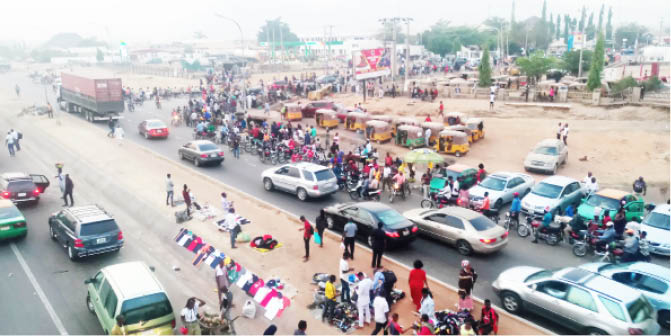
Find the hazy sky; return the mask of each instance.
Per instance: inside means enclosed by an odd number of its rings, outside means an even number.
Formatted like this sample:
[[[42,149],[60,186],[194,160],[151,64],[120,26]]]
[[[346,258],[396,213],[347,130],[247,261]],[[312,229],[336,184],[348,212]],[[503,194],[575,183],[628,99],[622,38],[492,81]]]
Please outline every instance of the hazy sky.
[[[281,17],[300,36],[323,36],[326,25],[333,25],[333,35],[348,35],[374,33],[381,27],[377,19],[395,16],[412,17],[411,34],[415,34],[426,29],[442,18],[454,24],[477,25],[489,16],[510,17],[512,0],[470,0],[466,1],[444,0],[393,0],[381,1],[359,0],[255,0],[239,1],[217,0],[40,0],[6,0],[0,13],[0,41],[24,41],[30,44],[43,42],[56,32],[75,32],[85,36],[96,36],[105,41],[117,43],[122,40],[131,45],[143,42],[160,42],[192,39],[194,31],[203,31],[209,38],[231,40],[240,38],[235,24],[213,16],[216,12],[234,18],[241,26],[246,39],[255,39],[257,32],[266,19]],[[548,14],[567,13],[577,17],[583,4],[594,10],[596,23],[600,5],[613,6],[613,26],[625,22],[636,22],[650,27],[656,34],[662,19],[668,25],[671,9],[669,0],[548,0]],[[540,16],[543,0],[516,0],[516,16],[518,20],[534,15]]]

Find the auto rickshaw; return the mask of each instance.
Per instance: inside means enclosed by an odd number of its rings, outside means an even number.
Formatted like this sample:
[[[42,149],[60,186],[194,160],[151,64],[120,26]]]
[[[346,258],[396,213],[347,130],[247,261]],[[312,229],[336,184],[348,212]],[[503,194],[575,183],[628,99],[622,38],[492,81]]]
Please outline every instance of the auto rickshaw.
[[[444,123],[436,122],[424,122],[420,125],[425,133],[426,129],[430,129],[431,133],[428,144],[425,145],[430,146],[438,139],[438,134],[446,127],[442,124]],[[426,143],[426,138],[425,141]]]
[[[265,122],[267,122],[268,118],[267,116],[257,115],[253,115],[248,113],[247,120],[247,126],[250,130],[252,127],[252,122],[256,125],[260,127]]]
[[[365,129],[365,123],[370,119],[365,113],[359,112],[349,112],[346,119],[345,124],[345,129],[353,131],[359,131],[357,130],[364,131]]]
[[[424,146],[424,142],[423,131],[420,127],[412,125],[401,125],[397,127],[395,138],[395,143],[400,146],[405,147],[412,149]]]
[[[467,189],[477,183],[476,175],[478,170],[462,164],[454,164],[448,166],[445,171],[446,171],[446,177],[439,176],[433,177],[430,182],[430,192],[437,192],[443,189],[448,180],[450,176],[455,180],[460,179],[460,188]]]
[[[286,103],[288,104],[284,104],[281,110],[281,114],[283,119],[290,121],[298,121],[302,120],[303,115],[302,114],[301,106],[297,104],[293,103]]]
[[[453,154],[458,157],[460,157],[468,152],[470,148],[468,140],[466,135],[462,132],[451,130],[444,130],[439,133],[439,138],[435,146],[436,151],[440,153],[441,152],[447,154]]]
[[[421,123],[415,119],[410,117],[401,117],[394,119],[392,122],[392,136],[396,137],[395,136],[397,128],[402,125],[410,125],[419,127]]]
[[[466,118],[465,114],[460,112],[448,112],[444,117],[444,122],[445,126],[449,126],[463,124],[463,123]]]
[[[390,116],[384,115],[370,115],[370,119],[372,120],[376,120],[383,121],[389,124],[390,126],[392,123],[392,119],[394,119]]]
[[[469,143],[473,143],[474,139],[472,137],[472,132],[466,125],[458,124],[459,125],[454,125],[444,128],[447,130],[449,130],[461,132],[465,134],[467,139]]]
[[[389,125],[387,122],[376,120],[370,120],[366,122],[367,133],[371,141],[375,141],[380,142],[387,141],[391,139],[391,130]]]
[[[476,141],[481,139],[485,136],[483,120],[479,118],[470,118],[466,120],[466,125],[471,131],[471,137],[473,141]]]
[[[315,120],[317,125],[324,128],[336,128],[339,123],[339,119],[338,119],[335,111],[328,109],[320,109],[315,112]]]

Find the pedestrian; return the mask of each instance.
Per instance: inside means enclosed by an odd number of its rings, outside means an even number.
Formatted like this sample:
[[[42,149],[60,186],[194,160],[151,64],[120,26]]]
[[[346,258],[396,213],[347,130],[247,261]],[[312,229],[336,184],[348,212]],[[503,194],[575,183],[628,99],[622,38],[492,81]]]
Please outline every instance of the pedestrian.
[[[347,278],[347,273],[353,271],[353,268],[350,268],[347,260],[350,258],[349,254],[346,250],[343,254],[339,264],[339,271],[341,283],[341,302],[349,302],[351,297],[350,292],[349,282]]]
[[[407,330],[403,330],[405,329],[400,325],[398,321],[399,317],[398,313],[393,313],[389,322],[387,326],[387,333],[390,335],[400,335],[404,334]]]
[[[171,179],[171,174],[167,173],[166,184],[166,191],[167,195],[166,198],[166,205],[170,205],[174,207],[174,184],[172,180]]]
[[[482,182],[486,176],[486,172],[485,167],[483,163],[479,163],[481,164],[478,164],[478,168],[479,168],[476,174],[477,183],[478,182]]]
[[[373,252],[371,267],[373,268],[377,268],[381,267],[381,259],[385,249],[386,245],[386,234],[383,229],[382,231],[383,223],[379,222],[376,230],[372,233],[373,238],[373,242],[372,246]]]
[[[190,190],[186,184],[184,184],[183,187],[182,196],[184,200],[186,206],[187,216],[190,216],[191,203]]]
[[[490,92],[490,101],[489,108],[491,112],[494,108],[495,98],[496,96],[494,92]]]
[[[306,335],[307,323],[305,320],[300,320],[298,323],[297,329],[294,331],[293,335]]]
[[[63,197],[64,201],[64,206],[68,206],[68,198],[68,196],[70,200],[70,204],[69,206],[74,206],[73,195],[72,196],[74,185],[71,179],[67,173],[65,176],[65,185]]]
[[[334,283],[336,279],[335,275],[330,275],[325,285],[325,293],[324,291],[325,299],[324,306],[322,314],[322,322],[324,322],[327,317],[331,317],[335,308],[337,301],[336,295],[336,291]]]
[[[108,137],[113,137],[116,123],[112,116],[110,116],[108,120],[108,125],[109,131],[107,134]]]
[[[235,209],[230,207],[227,214],[225,217],[227,228],[230,234],[230,238],[231,248],[234,249],[236,248],[235,244],[237,236],[240,231],[240,225],[237,220],[237,216],[235,214]]]
[[[565,123],[563,128],[562,129],[561,134],[564,145],[567,145],[567,139],[569,131],[569,127],[568,123]]]
[[[15,142],[11,129],[10,132],[9,130],[5,139],[5,142],[8,148],[9,153],[10,157],[14,157],[15,156],[15,152],[14,147]]]
[[[357,298],[357,307],[358,313],[359,323],[357,328],[363,328],[364,324],[364,319],[366,324],[369,324],[371,319],[369,306],[370,302],[370,294],[372,286],[372,282],[370,278],[365,277],[363,272],[359,272],[357,275],[359,281],[356,288]]]
[[[427,171],[422,175],[421,179],[423,195],[424,199],[429,199],[430,181],[431,183],[432,176],[431,172],[429,168],[427,168]]]
[[[389,160],[389,163],[385,162],[385,165],[383,170],[382,179],[382,191],[388,190],[391,191],[392,189],[392,164],[393,164],[391,160]],[[392,159],[389,155],[389,153],[387,153],[389,159]]]
[[[62,174],[62,170],[60,169],[59,168],[58,174],[56,177],[56,178],[58,181],[59,188],[61,193],[61,198],[63,198],[65,193],[65,178]]]
[[[488,335],[493,332],[495,336],[498,332],[498,315],[495,310],[491,306],[491,302],[489,299],[485,299],[484,304],[481,311],[481,318],[479,324],[479,334],[484,335]]]
[[[219,263],[215,268],[215,281],[217,288],[219,298],[219,302],[222,302],[222,297],[224,293],[224,289],[228,289],[230,285],[229,279],[227,275],[227,271],[224,259],[221,259]]]
[[[271,324],[263,333],[264,336],[275,335],[277,331],[277,327],[275,324]]]
[[[221,193],[221,198],[222,208],[224,212],[224,213],[228,213],[229,209],[233,207],[233,202],[229,201],[227,198],[227,194],[224,192]]]
[[[238,135],[234,133],[233,138],[234,136],[233,145],[233,154],[236,159],[239,159],[240,157],[240,148],[239,150],[240,143],[240,139]]]
[[[432,294],[428,288],[422,288],[422,296],[421,305],[419,311],[418,311],[420,315],[424,315],[424,314],[428,316],[430,320],[435,320],[435,305]]]
[[[114,138],[117,139],[118,145],[120,146],[122,145],[122,141],[125,135],[125,133],[123,129],[120,124],[117,124],[115,129],[114,132]]]
[[[320,247],[323,247],[324,237],[324,232],[327,225],[327,222],[324,210],[322,209],[317,217],[315,221],[315,226],[318,234],[320,238]]]
[[[355,241],[356,233],[358,229],[357,225],[356,225],[350,218],[343,228],[343,236],[342,240],[345,246],[344,250],[348,253],[351,259],[354,260],[354,255]]]
[[[20,151],[21,150],[20,141],[21,140],[23,136],[22,133],[16,130],[12,130],[12,135],[14,139],[14,144],[16,151]]]
[[[645,196],[647,192],[647,185],[642,176],[639,176],[639,178],[633,182],[633,190],[636,194],[638,197]]]
[[[561,134],[563,130],[563,127],[561,122],[559,122],[558,125],[557,133],[556,134],[557,140],[561,140]]]
[[[375,328],[371,335],[377,335],[379,331],[383,331],[384,336],[388,334],[386,329],[387,321],[387,317],[389,310],[389,306],[383,292],[379,292],[375,298],[373,302],[374,320],[376,324]]]
[[[422,314],[420,320],[418,328],[417,335],[433,335],[434,325],[431,323],[430,318],[427,314]]]
[[[305,217],[306,216],[301,216],[300,219],[303,224],[303,227],[298,230],[300,231],[304,231],[303,237],[305,249],[305,253],[304,260],[302,261],[307,262],[309,259],[309,245],[310,239],[314,232],[313,228],[309,222]]]
[[[441,118],[441,120],[444,116],[444,106],[443,101],[440,101],[439,110],[439,115]]]
[[[47,110],[48,118],[53,118],[53,108],[51,104],[49,103],[47,103]]]
[[[458,287],[460,292],[464,292],[467,295],[471,295],[472,290],[475,283],[477,279],[477,274],[470,264],[469,260],[462,260],[461,265],[461,269],[459,275]]]
[[[119,314],[116,318],[116,322],[114,326],[110,332],[110,335],[126,335],[125,326],[125,319],[123,314]]]
[[[187,335],[201,335],[201,331],[199,323],[200,316],[198,312],[198,308],[207,304],[204,301],[195,297],[192,297],[187,300],[185,307],[181,310],[181,319],[184,325],[187,329]]]
[[[409,284],[410,292],[412,300],[415,305],[417,310],[421,308],[422,292],[423,288],[429,288],[426,273],[423,269],[423,262],[420,260],[415,260],[413,264],[414,268],[410,271],[408,280]]]
[[[472,299],[470,295],[466,295],[466,293],[462,291],[459,291],[459,300],[457,305],[458,309],[459,312],[464,311],[469,311],[469,312],[473,310],[473,303]]]

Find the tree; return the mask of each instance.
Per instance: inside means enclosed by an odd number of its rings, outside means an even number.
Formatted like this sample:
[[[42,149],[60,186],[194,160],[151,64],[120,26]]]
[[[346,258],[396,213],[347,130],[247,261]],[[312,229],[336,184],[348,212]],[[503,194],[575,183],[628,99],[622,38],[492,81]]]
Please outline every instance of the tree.
[[[260,42],[265,42],[272,43],[274,39],[274,41],[276,46],[281,46],[281,40],[285,42],[296,42],[300,41],[297,35],[291,31],[287,23],[282,22],[280,18],[272,20],[266,20],[266,24],[262,26],[260,30],[257,34],[257,40]],[[295,45],[297,46],[288,45],[287,48],[294,48],[299,46]]]
[[[585,28],[586,13],[586,9],[584,5],[583,6],[581,11],[581,15],[578,27],[578,30],[582,32]]]
[[[490,61],[490,54],[488,48],[484,48],[483,55],[482,53],[482,58],[478,67],[479,74],[478,83],[479,87],[488,87],[492,84],[492,80],[491,75],[492,71]]]
[[[568,39],[570,26],[570,22],[571,20],[569,15],[565,15],[564,18],[564,42],[567,43],[568,43]]]
[[[615,31],[616,45],[616,49],[631,47],[633,47],[636,39],[641,36],[644,36],[648,31],[647,27],[634,23],[628,23],[618,27]],[[622,45],[623,39],[626,39],[625,45]]]
[[[600,8],[598,23],[598,24],[597,28],[598,32],[602,32],[603,24],[604,7],[603,3]]]
[[[612,6],[609,7],[609,8],[606,26],[605,30],[606,32],[606,38],[607,40],[611,40],[614,38],[613,35],[613,29],[611,21],[612,19]]]
[[[614,83],[612,87],[612,93],[616,93],[614,94],[620,93],[626,89],[631,87],[635,87],[639,85],[637,81],[631,76],[627,76]]]
[[[545,0],[543,1],[542,12],[542,17],[541,17],[543,22],[546,22],[546,16],[547,4],[547,0]]]
[[[556,61],[553,57],[545,57],[541,51],[536,51],[528,57],[523,57],[517,58],[516,63],[520,68],[521,72],[528,76],[536,82],[542,75],[547,73],[547,71],[553,67]]]
[[[596,33],[596,29],[595,27],[593,17],[594,19],[594,13],[592,12],[589,17],[587,25],[585,29],[586,37],[587,35],[587,40],[591,40],[594,39]]]
[[[550,39],[551,41],[554,36],[555,30],[554,20],[553,19],[553,15],[551,12],[550,16],[549,23],[548,21],[549,27]]]
[[[422,43],[426,49],[434,53],[444,56],[448,54],[456,53],[462,46],[479,45],[485,45],[487,49],[496,47],[496,34],[490,31],[482,32],[474,28],[466,26],[461,26],[453,27],[449,26],[449,22],[441,20],[432,26],[422,34]]]
[[[563,54],[561,58],[561,63],[559,64],[561,68],[567,71],[572,75],[578,75],[579,71],[579,67],[580,51],[572,50]],[[583,59],[582,69],[589,69],[591,64],[592,54],[592,50],[583,50],[583,54],[582,61]]]
[[[104,55],[101,49],[97,48],[96,51],[96,58],[97,62],[103,62],[104,60]]]
[[[597,88],[601,87],[601,73],[603,69],[604,65],[604,43],[605,45],[603,34],[599,31],[592,59],[589,75],[588,74],[587,88],[590,92]]]
[[[555,30],[556,30],[556,37],[554,37],[558,40],[560,39],[561,25],[561,16],[559,15],[557,15]]]

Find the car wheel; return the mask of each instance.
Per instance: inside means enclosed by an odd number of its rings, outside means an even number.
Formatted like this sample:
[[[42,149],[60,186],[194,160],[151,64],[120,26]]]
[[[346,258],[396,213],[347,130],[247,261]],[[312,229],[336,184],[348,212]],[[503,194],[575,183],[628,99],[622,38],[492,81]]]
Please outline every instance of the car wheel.
[[[670,324],[670,314],[669,310],[659,310],[658,313],[658,322],[663,329],[669,330]]]
[[[86,304],[88,309],[91,313],[95,314],[95,308],[90,298],[90,294],[87,294],[86,300]]]
[[[426,208],[430,209],[433,208],[434,204],[430,199],[423,199],[420,204],[421,208]]]
[[[67,251],[69,259],[73,261],[77,259],[77,256],[72,246],[70,244],[67,248]]]
[[[52,225],[49,225],[49,232],[51,239],[55,241],[56,239],[56,235]]]
[[[193,166],[199,167],[200,165],[200,163],[198,159],[196,158],[194,158],[193,164],[195,165]]]
[[[308,195],[305,189],[301,188],[300,187],[297,191],[297,195],[298,199],[302,201],[306,201],[308,197]]]
[[[459,240],[456,244],[456,247],[458,251],[461,255],[466,255],[464,256],[470,255],[473,251],[472,247],[471,246],[467,241],[463,240]]]
[[[498,199],[495,203],[494,205],[494,209],[497,209],[495,210],[500,211],[502,206],[502,199]]]
[[[589,335],[608,335],[608,333],[600,329],[596,328],[588,328],[586,334]]]
[[[522,302],[519,296],[512,292],[506,291],[501,294],[501,299],[504,309],[509,312],[514,314],[520,312],[522,307],[521,306]]]
[[[272,180],[269,178],[265,178],[264,181],[264,189],[267,191],[272,191],[274,187]]]

